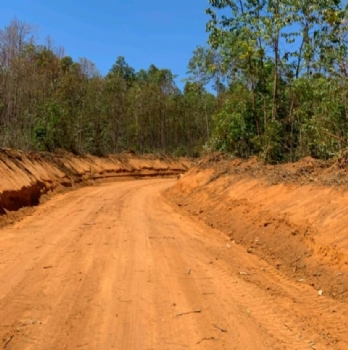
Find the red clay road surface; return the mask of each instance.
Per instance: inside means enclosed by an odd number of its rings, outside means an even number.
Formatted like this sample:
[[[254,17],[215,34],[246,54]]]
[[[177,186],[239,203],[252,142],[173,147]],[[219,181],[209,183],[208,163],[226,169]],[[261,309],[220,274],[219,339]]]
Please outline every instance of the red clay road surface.
[[[179,208],[172,208],[161,195],[161,191],[173,185],[173,180],[158,180],[149,180],[110,183],[95,187],[88,187],[57,196],[37,208],[33,215],[9,227],[0,230],[0,348],[8,350],[44,349],[119,350],[243,349],[348,349],[348,306],[320,295],[313,288],[288,279],[276,269],[227,239],[223,234],[181,213]]]

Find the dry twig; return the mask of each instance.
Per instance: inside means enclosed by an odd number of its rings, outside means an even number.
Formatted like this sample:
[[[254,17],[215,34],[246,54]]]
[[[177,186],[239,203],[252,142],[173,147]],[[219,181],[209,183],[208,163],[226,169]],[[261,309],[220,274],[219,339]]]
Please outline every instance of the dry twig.
[[[6,349],[8,344],[11,342],[14,336],[13,334],[9,339],[4,345],[4,348],[2,349]]]
[[[189,314],[196,313],[201,313],[201,310],[195,310],[191,311],[182,313],[176,315],[175,317],[177,317]]]
[[[214,324],[213,325],[213,326],[222,332],[226,333],[227,331],[227,329],[219,327],[218,325]]]
[[[290,328],[291,327],[286,324],[283,325],[291,331],[293,330]]]
[[[197,345],[203,342],[204,341],[212,340],[216,339],[213,337],[209,337],[211,338],[203,338],[198,342],[196,343]]]

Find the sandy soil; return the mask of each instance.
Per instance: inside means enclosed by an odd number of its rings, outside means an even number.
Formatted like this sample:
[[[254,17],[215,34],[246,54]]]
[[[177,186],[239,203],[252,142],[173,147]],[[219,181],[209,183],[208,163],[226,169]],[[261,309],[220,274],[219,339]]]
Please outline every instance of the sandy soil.
[[[324,295],[319,296],[317,291],[308,285],[299,283],[255,254],[248,254],[243,246],[236,244],[220,231],[204,224],[195,217],[186,216],[181,208],[171,206],[161,193],[173,185],[175,180],[149,180],[109,183],[94,187],[87,187],[56,196],[37,208],[32,215],[17,223],[0,230],[0,348],[8,350],[37,349],[122,349],[126,350],[205,349],[348,349],[348,309],[347,304]]]

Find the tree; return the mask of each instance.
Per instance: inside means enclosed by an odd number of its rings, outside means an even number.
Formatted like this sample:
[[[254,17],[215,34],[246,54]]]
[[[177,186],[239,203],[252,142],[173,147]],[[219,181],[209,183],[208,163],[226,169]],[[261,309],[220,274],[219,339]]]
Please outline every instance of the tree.
[[[209,0],[211,6],[206,11],[210,17],[206,27],[209,33],[210,50],[216,50],[221,57],[223,77],[227,78],[230,89],[224,94],[225,98],[214,118],[214,129],[212,134],[230,140],[228,145],[237,150],[239,142],[245,143],[245,136],[251,152],[259,152],[267,161],[294,160],[301,156],[309,154],[318,157],[334,156],[344,144],[339,142],[347,136],[347,105],[346,66],[347,53],[345,40],[347,36],[346,12],[341,1],[337,0],[302,1],[296,0]],[[238,98],[243,98],[240,91],[243,91],[245,103],[239,103]],[[236,130],[236,123],[244,128]],[[221,142],[215,142],[216,146],[221,148]],[[244,136],[238,140],[238,133]]]

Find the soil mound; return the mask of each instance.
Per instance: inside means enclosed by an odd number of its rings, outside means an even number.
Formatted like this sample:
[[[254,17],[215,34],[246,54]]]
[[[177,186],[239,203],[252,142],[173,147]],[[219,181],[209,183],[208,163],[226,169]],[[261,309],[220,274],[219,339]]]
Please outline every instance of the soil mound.
[[[230,159],[224,154],[213,154],[203,159],[180,179],[174,187],[167,192],[167,196],[186,212],[225,232],[233,242],[243,245],[249,253],[258,255],[284,272],[299,283],[305,283],[333,298],[348,302],[348,183],[347,167],[342,166],[342,161],[325,162],[306,157],[297,163],[281,165],[266,165],[255,158],[245,161],[238,159]]]
[[[0,216],[9,211],[16,211],[20,208],[37,205],[43,195],[50,192],[83,184],[91,184],[99,180],[149,177],[160,176],[165,177],[176,176],[186,171],[191,163],[187,159],[174,159],[169,157],[152,155],[138,156],[133,152],[129,152],[100,158],[92,156],[77,156],[59,149],[56,153],[29,153],[8,149],[0,149]]]

